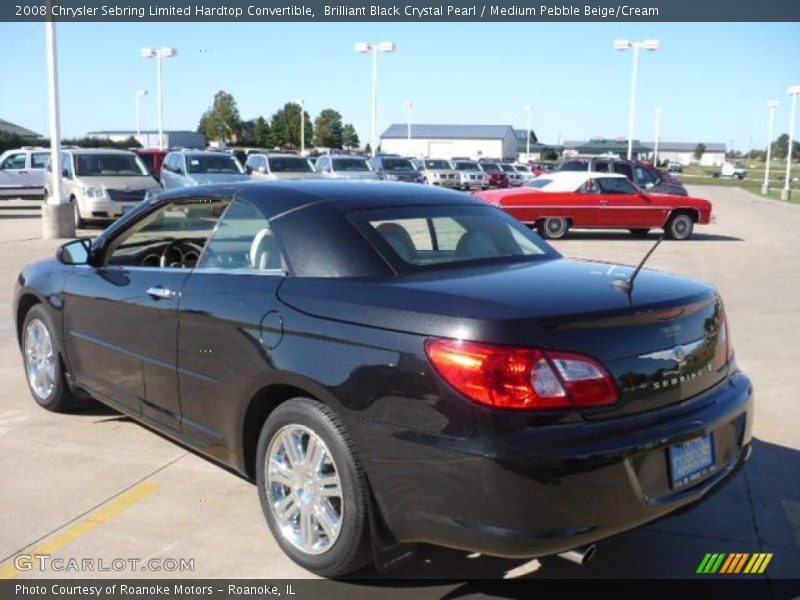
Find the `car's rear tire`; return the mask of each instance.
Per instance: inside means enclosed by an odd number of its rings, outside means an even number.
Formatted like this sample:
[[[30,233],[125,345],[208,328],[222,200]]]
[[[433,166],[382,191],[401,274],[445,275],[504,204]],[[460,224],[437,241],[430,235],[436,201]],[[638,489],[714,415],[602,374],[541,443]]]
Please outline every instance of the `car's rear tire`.
[[[561,217],[548,217],[537,222],[537,228],[540,235],[547,239],[560,239],[565,237],[570,228],[570,224],[568,219]]]
[[[63,374],[56,331],[46,310],[40,305],[34,305],[28,312],[23,324],[21,337],[24,369],[27,383],[35,401],[42,407],[53,412],[67,412],[80,404],[79,399],[74,396],[66,383]]]
[[[369,499],[366,478],[350,437],[333,411],[320,402],[305,398],[294,398],[283,403],[273,410],[262,429],[257,448],[256,478],[262,509],[274,537],[285,553],[299,565],[316,574],[327,577],[343,576],[363,568],[371,559],[371,540],[369,528]]]
[[[628,230],[634,237],[641,238],[647,237],[649,233],[650,229],[648,228],[632,228]]]
[[[673,240],[685,240],[691,237],[694,225],[694,221],[689,213],[683,212],[674,212],[668,220],[664,228],[665,238]]]

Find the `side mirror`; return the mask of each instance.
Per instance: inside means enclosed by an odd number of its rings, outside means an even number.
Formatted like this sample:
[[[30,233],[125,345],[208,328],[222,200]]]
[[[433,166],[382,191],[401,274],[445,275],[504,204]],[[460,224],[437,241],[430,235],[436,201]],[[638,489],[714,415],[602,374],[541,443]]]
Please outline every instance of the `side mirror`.
[[[68,169],[64,168],[63,170],[62,168],[62,177],[69,178],[70,178],[70,174]]]
[[[252,174],[253,170],[251,166],[247,165],[245,165],[244,170],[247,175],[248,175]]]
[[[62,245],[56,250],[56,257],[59,262],[66,265],[83,265],[88,264],[91,256],[91,241],[87,238],[81,238]]]

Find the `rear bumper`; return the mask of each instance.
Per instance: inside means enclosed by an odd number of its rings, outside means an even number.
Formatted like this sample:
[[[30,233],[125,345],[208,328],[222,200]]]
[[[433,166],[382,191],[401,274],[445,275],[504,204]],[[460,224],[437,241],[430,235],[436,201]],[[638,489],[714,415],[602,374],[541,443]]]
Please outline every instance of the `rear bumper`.
[[[549,555],[591,543],[644,524],[700,501],[731,477],[749,456],[753,405],[752,386],[745,374],[737,373],[718,386],[686,403],[606,422],[585,422],[535,427],[511,433],[459,440],[409,431],[393,431],[384,427],[360,428],[370,451],[363,457],[372,488],[385,521],[400,542],[424,542],[497,556],[526,557]],[[709,433],[713,435],[715,458],[713,469],[697,481],[675,490],[670,485],[668,447]]]

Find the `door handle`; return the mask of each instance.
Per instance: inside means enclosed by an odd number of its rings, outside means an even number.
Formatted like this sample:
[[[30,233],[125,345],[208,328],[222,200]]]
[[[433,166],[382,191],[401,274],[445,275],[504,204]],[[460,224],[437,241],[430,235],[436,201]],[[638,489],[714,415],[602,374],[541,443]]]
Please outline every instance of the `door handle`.
[[[165,288],[159,286],[155,286],[147,289],[146,293],[151,296],[157,299],[169,299],[173,298],[177,296],[177,292],[171,289]]]
[[[608,205],[608,201],[601,201],[600,204],[602,206],[606,206]]]

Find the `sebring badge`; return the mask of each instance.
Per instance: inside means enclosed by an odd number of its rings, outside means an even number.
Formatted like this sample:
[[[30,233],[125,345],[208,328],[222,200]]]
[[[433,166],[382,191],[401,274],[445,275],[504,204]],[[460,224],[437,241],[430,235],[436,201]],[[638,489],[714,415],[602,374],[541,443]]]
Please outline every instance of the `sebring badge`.
[[[638,356],[638,358],[660,360],[671,360],[680,364],[684,362],[688,356],[705,343],[705,339],[701,339],[684,345],[679,345],[669,349],[662,350]]]

